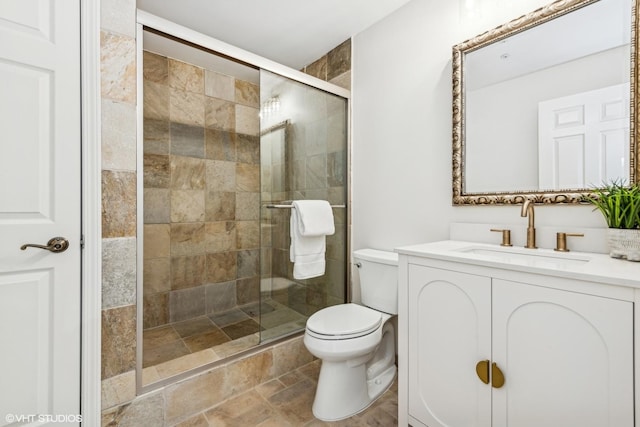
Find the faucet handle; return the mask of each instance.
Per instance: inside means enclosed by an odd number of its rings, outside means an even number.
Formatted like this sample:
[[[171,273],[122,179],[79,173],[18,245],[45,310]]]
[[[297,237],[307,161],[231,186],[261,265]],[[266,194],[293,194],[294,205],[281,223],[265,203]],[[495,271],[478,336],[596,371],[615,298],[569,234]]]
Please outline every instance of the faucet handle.
[[[512,246],[511,241],[511,230],[507,229],[490,229],[490,231],[495,232],[501,232],[502,234],[502,241],[501,246],[508,246],[508,247]]]
[[[571,237],[582,237],[585,235],[581,233],[572,233],[558,232],[556,238],[557,241],[556,248],[553,249],[556,251],[563,252],[567,252],[571,251],[567,248],[567,245],[566,238],[570,236]]]

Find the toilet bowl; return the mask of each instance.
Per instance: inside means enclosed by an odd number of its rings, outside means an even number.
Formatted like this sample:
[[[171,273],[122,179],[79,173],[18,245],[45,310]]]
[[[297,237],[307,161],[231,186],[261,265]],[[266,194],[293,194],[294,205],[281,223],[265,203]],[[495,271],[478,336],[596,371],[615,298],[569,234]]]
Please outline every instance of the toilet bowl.
[[[354,258],[359,266],[363,305],[350,303],[327,307],[315,313],[307,320],[304,343],[310,353],[322,360],[316,393],[312,409],[315,417],[325,421],[336,421],[355,415],[368,407],[393,384],[397,370],[395,363],[395,331],[391,320],[397,313],[397,255],[393,253],[367,249],[354,252]],[[365,306],[368,301],[374,306]]]

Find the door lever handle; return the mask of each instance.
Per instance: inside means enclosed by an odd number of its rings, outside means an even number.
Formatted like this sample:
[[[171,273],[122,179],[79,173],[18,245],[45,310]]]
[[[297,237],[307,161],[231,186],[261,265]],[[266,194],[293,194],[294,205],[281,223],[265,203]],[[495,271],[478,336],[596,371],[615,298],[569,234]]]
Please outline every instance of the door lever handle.
[[[69,246],[68,240],[62,237],[54,237],[48,241],[46,246],[42,245],[34,244],[25,244],[20,247],[21,250],[25,250],[30,247],[48,250],[55,253],[64,252]]]

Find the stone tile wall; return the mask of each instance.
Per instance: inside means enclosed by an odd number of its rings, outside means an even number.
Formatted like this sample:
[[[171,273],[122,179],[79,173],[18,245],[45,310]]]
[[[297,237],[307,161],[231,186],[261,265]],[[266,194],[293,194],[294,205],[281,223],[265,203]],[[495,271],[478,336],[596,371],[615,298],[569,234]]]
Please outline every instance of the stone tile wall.
[[[347,204],[347,129],[345,104],[339,99],[312,89],[307,89],[305,95],[298,95],[308,107],[304,118],[287,125],[282,147],[272,152],[270,158],[263,156],[262,175],[263,198],[275,201],[299,199],[324,199],[333,204]],[[345,209],[334,209],[336,233],[327,237],[326,274],[322,277],[301,281],[296,284],[275,290],[272,295],[276,300],[308,315],[326,306],[344,302],[345,292],[346,266],[348,262],[347,245],[347,213]],[[263,254],[268,264],[262,271],[263,277],[285,278],[289,282],[293,281],[293,267],[289,259],[289,212],[281,210],[268,211],[268,226],[263,234]],[[351,40],[349,39],[300,71],[349,89],[351,85]],[[298,85],[287,82],[278,87],[278,91],[305,91]],[[271,140],[277,136],[267,135]]]
[[[304,67],[301,71],[318,78],[332,83],[347,89],[351,89],[351,39],[348,39],[320,58],[308,65]]]
[[[315,103],[323,106],[310,115],[313,120],[297,122],[288,126],[286,140],[289,167],[280,167],[279,160],[272,156],[271,170],[268,174],[269,165],[263,165],[262,176],[271,175],[274,201],[286,200],[315,199],[327,200],[332,204],[341,205],[346,203],[346,151],[347,147],[346,130],[346,106],[341,99],[334,98],[317,90]],[[263,277],[284,278],[287,287],[275,286],[271,296],[276,300],[308,316],[322,308],[344,302],[347,258],[346,249],[346,210],[337,207],[333,210],[335,225],[335,234],[326,237],[326,270],[323,276],[305,280],[294,280],[293,267],[289,257],[289,224],[290,212],[286,210],[270,210],[268,220],[270,236],[270,268],[263,272]],[[285,183],[279,189],[277,183]]]
[[[149,52],[144,52],[144,124],[145,130],[144,153],[144,275],[144,329],[227,310],[259,299],[259,215],[260,204],[258,115],[259,89],[257,85]]]
[[[135,0],[108,0],[101,3],[101,101],[102,127],[102,280],[102,379],[106,380],[128,374],[132,379],[136,360],[136,52],[135,29]],[[129,380],[129,397],[135,388]]]
[[[348,204],[349,197],[347,193],[347,176],[349,172],[347,132],[345,117],[346,113],[343,109],[341,103],[327,102],[327,125],[326,146],[323,153],[318,145],[307,148],[306,152],[314,155],[307,162],[305,174],[307,187],[310,181],[316,183],[316,188],[310,187],[316,192],[323,186],[327,188],[327,199],[333,204]],[[336,233],[327,238],[327,281],[329,285],[326,291],[328,305],[341,303],[344,296],[344,283],[349,256],[346,252],[348,246],[346,241],[348,237],[347,213],[346,209],[334,209]],[[347,39],[326,54],[305,67],[301,71],[318,78],[351,90],[351,39]],[[311,290],[308,298],[312,300],[320,297],[326,285],[318,280],[311,280],[309,284]],[[304,167],[299,159],[294,163],[294,170],[299,170]],[[319,156],[326,153],[326,159]]]

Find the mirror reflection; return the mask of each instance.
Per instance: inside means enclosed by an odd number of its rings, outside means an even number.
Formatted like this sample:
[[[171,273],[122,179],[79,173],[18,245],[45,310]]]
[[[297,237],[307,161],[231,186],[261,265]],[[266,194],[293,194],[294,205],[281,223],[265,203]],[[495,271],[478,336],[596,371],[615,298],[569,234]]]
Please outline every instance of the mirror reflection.
[[[633,150],[630,123],[632,48],[631,42],[632,0],[583,1],[561,1],[454,47],[454,89],[456,78],[460,78],[459,102],[461,115],[457,121],[454,116],[454,158],[458,141],[461,158],[458,172],[454,162],[454,179],[458,178],[458,197],[504,193],[527,193],[581,191],[616,178],[632,183],[630,156]],[[456,73],[456,50],[459,56],[460,71]]]

